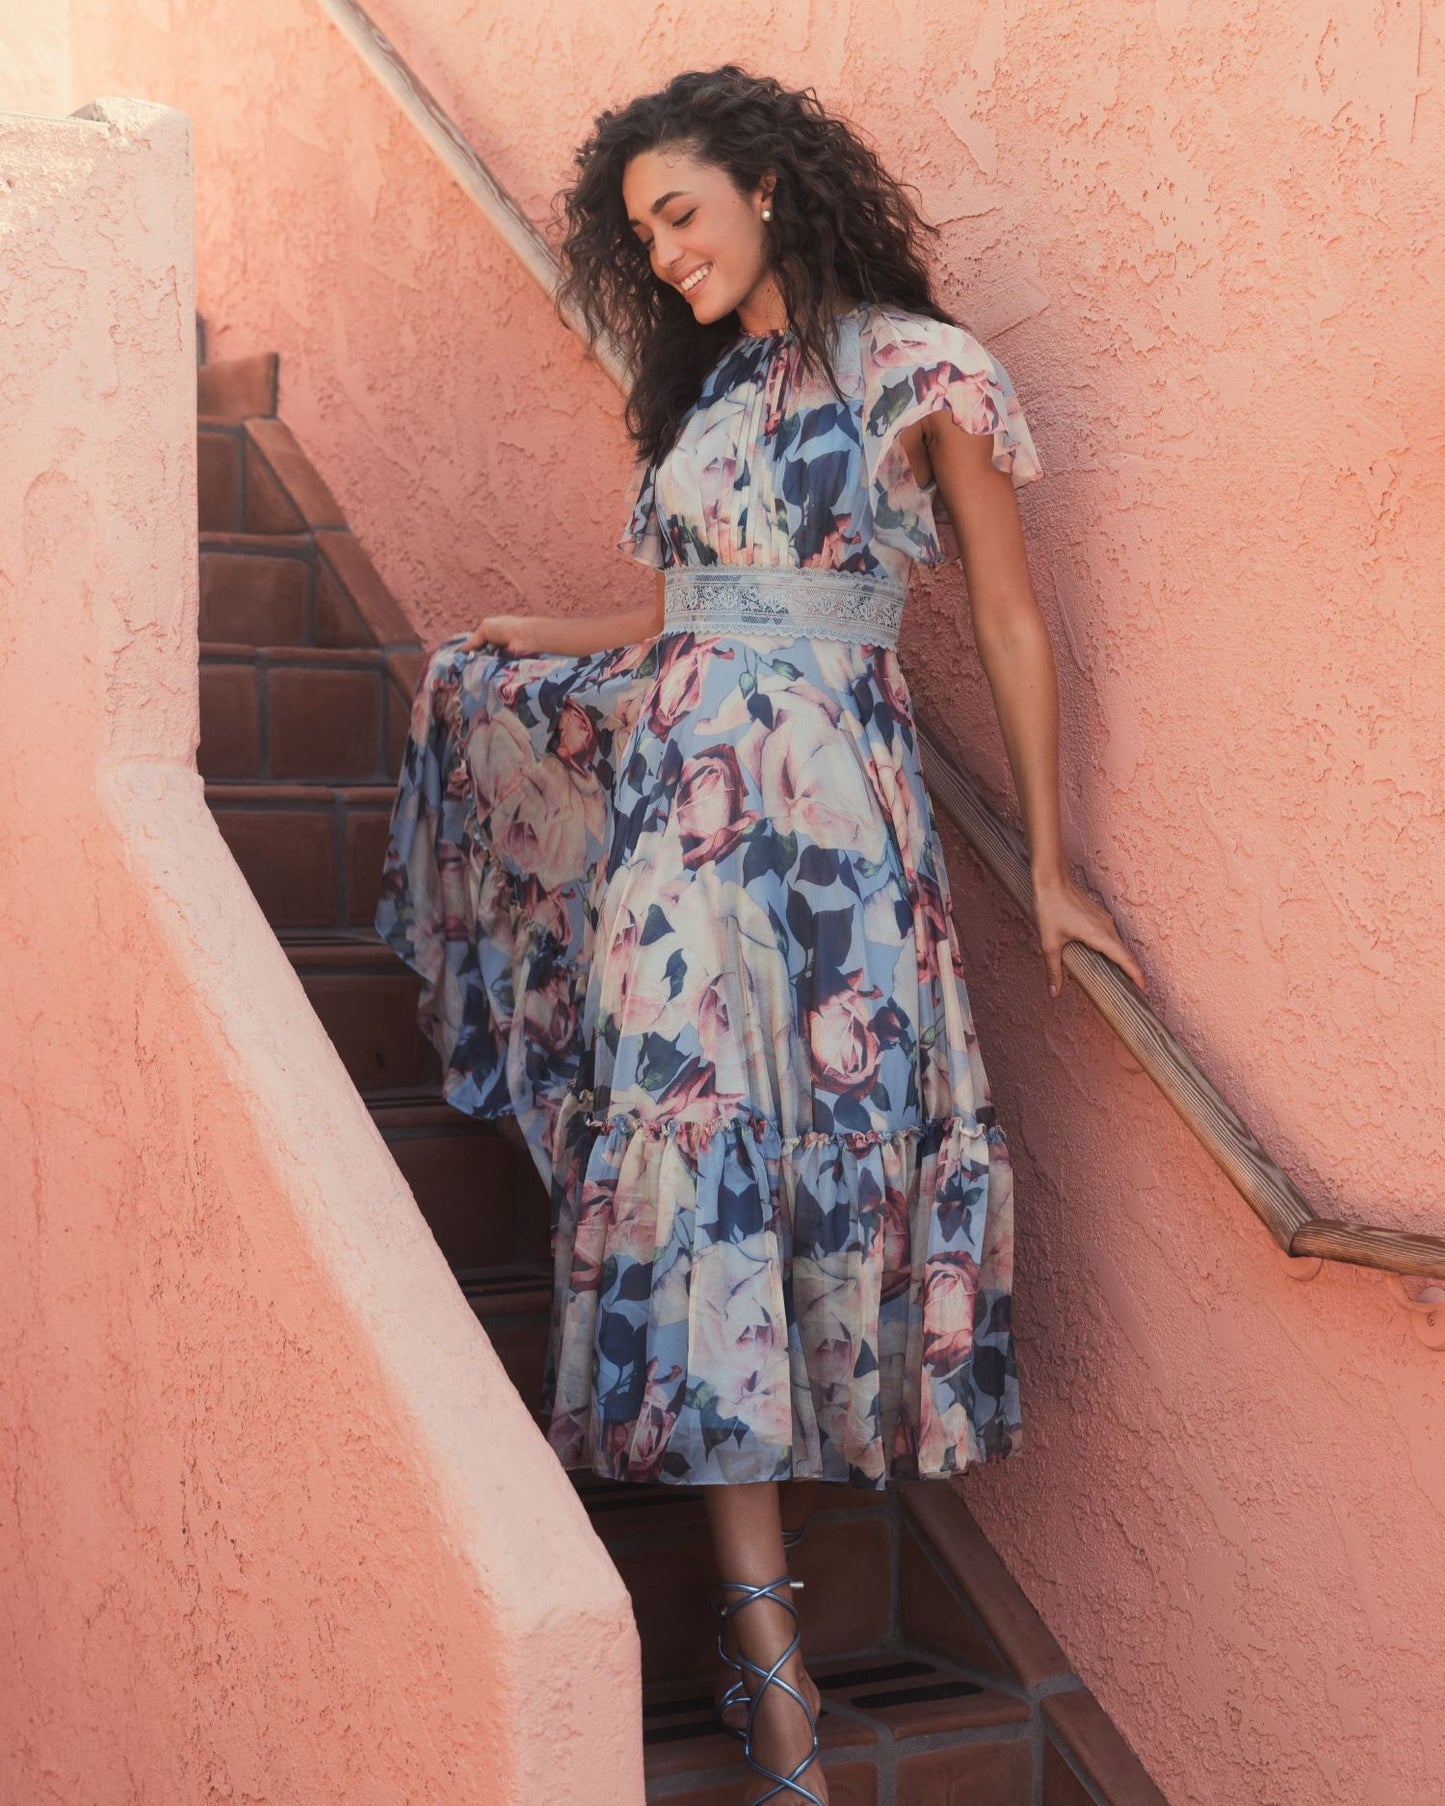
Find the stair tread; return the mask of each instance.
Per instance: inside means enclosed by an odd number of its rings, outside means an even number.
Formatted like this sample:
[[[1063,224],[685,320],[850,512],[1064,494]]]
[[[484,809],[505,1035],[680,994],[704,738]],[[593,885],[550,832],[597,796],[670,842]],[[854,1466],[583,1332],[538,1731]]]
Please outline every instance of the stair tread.
[[[363,1093],[363,1099],[383,1137],[409,1130],[433,1130],[453,1134],[472,1135],[485,1134],[500,1140],[506,1139],[496,1120],[476,1117],[459,1110],[438,1095],[417,1094],[410,1102],[402,1098],[378,1100],[376,1094]]]
[[[204,789],[207,802],[284,802],[320,804],[341,797],[349,804],[389,805],[395,798],[395,783],[359,780],[301,780],[245,779],[229,777],[222,779],[206,779]]]
[[[370,968],[406,975],[410,970],[390,946],[371,929],[346,930],[335,928],[284,927],[276,930],[277,937],[293,964],[316,968],[354,969],[359,967]]]
[[[465,1269],[456,1274],[460,1288],[477,1317],[484,1323],[491,1318],[550,1314],[553,1280],[550,1272],[540,1267],[519,1267],[513,1270],[494,1270],[485,1274],[468,1274]]]
[[[202,422],[217,421],[232,425],[252,416],[274,414],[278,400],[279,357],[276,351],[202,361],[197,369],[197,399],[198,417]]]
[[[968,1510],[965,1502],[954,1489],[925,1486],[904,1489],[901,1505],[936,1556],[954,1578],[1013,1672],[1029,1685],[1071,1672],[1067,1657]]]
[[[1114,1806],[1168,1806],[1168,1801],[1150,1777],[1130,1745],[1091,1692],[1083,1686],[1046,1696],[1041,1704],[1044,1716],[1057,1741],[1068,1749],[1088,1778]]]
[[[817,1725],[823,1751],[857,1750],[865,1759],[874,1745],[909,1745],[912,1740],[993,1728],[1017,1735],[1008,1728],[1029,1723],[1029,1701],[922,1651],[904,1647],[870,1650],[809,1664],[809,1671],[824,1697]],[[739,1741],[717,1730],[712,1718],[712,1675],[692,1681],[644,1687],[644,1751],[648,1780],[668,1778],[742,1765]]]
[[[281,643],[267,644],[206,640],[199,643],[200,662],[251,663],[264,656],[269,664],[369,670],[385,669],[389,655],[378,646],[336,647]]]
[[[201,529],[199,533],[199,548],[202,555],[209,551],[220,552],[252,553],[259,556],[272,555],[303,555],[309,558],[314,555],[314,542],[310,533],[302,531],[271,534],[236,530]]]

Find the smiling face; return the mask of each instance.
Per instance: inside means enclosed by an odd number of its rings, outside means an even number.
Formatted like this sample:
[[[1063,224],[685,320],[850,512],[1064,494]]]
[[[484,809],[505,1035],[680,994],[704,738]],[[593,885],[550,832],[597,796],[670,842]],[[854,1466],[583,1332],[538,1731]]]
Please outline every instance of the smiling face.
[[[624,170],[622,192],[631,230],[649,250],[653,273],[683,294],[699,323],[713,323],[736,309],[745,331],[767,332],[787,324],[782,298],[771,271],[767,229],[760,216],[775,183],[767,175],[754,193],[741,193],[724,167],[699,161],[683,146],[669,145],[635,155]]]

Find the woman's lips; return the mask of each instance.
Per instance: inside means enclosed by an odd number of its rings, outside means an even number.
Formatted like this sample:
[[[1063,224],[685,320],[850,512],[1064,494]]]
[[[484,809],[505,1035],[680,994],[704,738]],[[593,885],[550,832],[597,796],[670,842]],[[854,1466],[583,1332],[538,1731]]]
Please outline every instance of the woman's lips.
[[[686,299],[692,300],[705,284],[712,272],[713,265],[703,266],[705,273],[696,281],[687,286],[679,284],[680,289]]]

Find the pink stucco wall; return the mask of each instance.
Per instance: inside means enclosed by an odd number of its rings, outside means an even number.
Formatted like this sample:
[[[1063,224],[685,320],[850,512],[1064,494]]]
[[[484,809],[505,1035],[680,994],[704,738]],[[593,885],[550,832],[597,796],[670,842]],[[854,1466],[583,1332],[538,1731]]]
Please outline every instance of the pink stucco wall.
[[[627,1595],[580,1504],[476,1324],[405,1184],[214,824],[198,776],[194,276],[189,124],[163,108],[108,100],[85,119],[0,118],[0,258],[5,436],[0,452],[0,894],[6,946],[0,976],[0,1789],[5,1806],[241,1801],[393,1806],[399,1801],[641,1803],[637,1639]]]
[[[0,110],[38,115],[61,115],[70,111],[70,31],[69,0],[8,0],[0,9]]]
[[[733,57],[806,83],[868,130],[942,224],[941,290],[1007,363],[1027,407],[1050,479],[1021,494],[1035,578],[1061,663],[1066,839],[1145,962],[1157,1006],[1324,1213],[1442,1229],[1441,1036],[1445,660],[1437,587],[1445,556],[1440,365],[1445,88],[1438,15],[1422,7],[1225,9],[1153,4],[766,4],[715,8],[378,0],[378,17],[521,202],[539,218],[593,112],[681,68]],[[1018,1315],[1028,1452],[964,1483],[970,1502],[1080,1668],[1178,1806],[1440,1806],[1444,1799],[1445,1366],[1416,1340],[1385,1279],[1340,1268],[1299,1284],[1242,1203],[1072,989],[1051,1008],[1031,941],[950,830],[948,844],[980,1033],[1019,1165]],[[502,607],[568,610],[633,605],[650,579],[612,553],[628,461],[616,400],[313,5],[76,1],[78,79],[133,88],[189,109],[197,124],[201,301],[220,352],[282,351],[283,407],[426,636]],[[954,569],[915,590],[902,648],[918,700],[1004,800],[1008,775]]]

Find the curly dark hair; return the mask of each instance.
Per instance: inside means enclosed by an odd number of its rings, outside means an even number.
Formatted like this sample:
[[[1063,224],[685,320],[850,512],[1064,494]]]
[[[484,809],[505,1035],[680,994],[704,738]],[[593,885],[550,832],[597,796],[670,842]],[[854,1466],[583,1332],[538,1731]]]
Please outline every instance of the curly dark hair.
[[[628,225],[621,184],[628,162],[642,152],[673,146],[725,171],[741,193],[754,192],[767,172],[776,174],[768,233],[776,279],[805,364],[824,374],[842,401],[833,367],[838,315],[847,300],[887,304],[958,326],[936,301],[918,243],[937,232],[848,123],[824,111],[812,87],[794,91],[729,63],[713,70],[679,73],[661,90],[596,116],[593,133],[575,153],[576,180],[554,199],[554,224],[562,234],[558,313],[573,310],[584,326],[590,350],[609,333],[635,373],[625,412],[628,430],[644,459],[659,459],[670,449],[707,373],[742,330],[735,310],[713,323],[698,323],[685,299],[652,272],[649,251]]]

